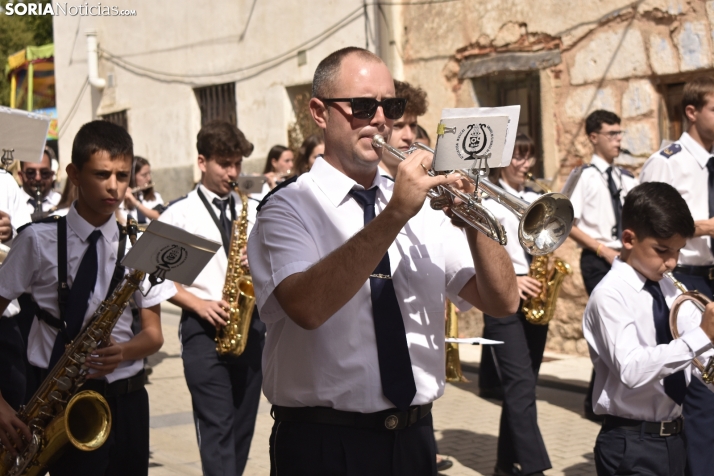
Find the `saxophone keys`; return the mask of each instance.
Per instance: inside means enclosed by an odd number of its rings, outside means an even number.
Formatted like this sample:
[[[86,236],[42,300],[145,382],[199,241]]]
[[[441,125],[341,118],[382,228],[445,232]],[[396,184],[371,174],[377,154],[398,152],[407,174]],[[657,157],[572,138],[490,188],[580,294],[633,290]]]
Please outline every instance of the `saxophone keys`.
[[[66,392],[70,390],[71,389],[73,384],[72,383],[71,379],[65,376],[56,379],[56,383],[57,387],[60,391]]]
[[[76,366],[71,365],[65,368],[65,373],[68,377],[73,378],[77,377],[79,373],[79,371]]]
[[[52,391],[48,396],[48,400],[52,402],[61,403],[65,403],[60,392],[56,391]]]

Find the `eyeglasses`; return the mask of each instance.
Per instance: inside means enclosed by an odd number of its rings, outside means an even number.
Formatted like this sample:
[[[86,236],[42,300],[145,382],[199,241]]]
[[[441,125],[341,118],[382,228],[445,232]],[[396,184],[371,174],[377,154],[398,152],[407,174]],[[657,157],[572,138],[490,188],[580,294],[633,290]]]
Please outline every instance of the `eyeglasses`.
[[[526,166],[530,167],[534,165],[536,161],[536,158],[532,156],[528,157],[514,156],[512,158],[512,162],[519,162],[526,161]]]
[[[604,135],[608,137],[611,140],[621,137],[625,134],[625,130],[621,130],[619,131],[611,131],[603,133],[598,132],[597,134]]]
[[[316,98],[324,103],[345,102],[349,102],[351,107],[353,117],[360,119],[370,119],[374,117],[379,106],[382,106],[385,118],[392,120],[397,120],[403,116],[407,102],[406,98],[387,98],[381,101],[374,98],[361,97],[359,98]]]
[[[50,170],[26,169],[21,172],[28,180],[34,179],[39,172],[39,174],[41,179],[44,180],[51,179],[54,175],[54,171]]]

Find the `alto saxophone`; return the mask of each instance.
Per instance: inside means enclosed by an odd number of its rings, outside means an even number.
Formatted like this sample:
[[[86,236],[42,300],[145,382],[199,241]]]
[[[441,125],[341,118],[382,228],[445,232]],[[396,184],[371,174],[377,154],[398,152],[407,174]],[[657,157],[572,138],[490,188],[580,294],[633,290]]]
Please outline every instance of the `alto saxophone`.
[[[226,355],[239,356],[244,352],[247,342],[255,301],[255,297],[252,279],[248,270],[241,265],[241,252],[247,243],[247,235],[248,221],[247,217],[248,207],[248,197],[236,187],[233,187],[241,198],[242,206],[241,216],[232,223],[231,237],[228,253],[228,263],[226,277],[223,290],[223,300],[229,304],[228,312],[229,316],[225,326],[217,330],[215,339],[216,343],[216,350],[219,355]]]
[[[111,428],[111,413],[107,402],[99,393],[88,390],[77,392],[89,376],[89,368],[86,363],[87,357],[97,349],[109,345],[112,331],[123,312],[131,296],[139,287],[146,273],[135,269],[131,274],[127,275],[107,300],[103,301],[92,317],[88,324],[66,348],[64,353],[27,404],[18,411],[18,416],[29,428],[32,436],[23,449],[18,447],[18,456],[14,458],[6,448],[0,449],[0,476],[12,476],[44,474],[50,464],[58,458],[69,442],[82,451],[92,451],[102,446],[109,435]],[[130,241],[135,242],[135,232]]]
[[[539,281],[541,285],[541,291],[538,296],[525,299],[521,309],[527,321],[533,324],[547,325],[554,315],[555,307],[560,289],[565,276],[572,274],[572,270],[569,264],[557,257],[553,257],[553,266],[548,268],[552,253],[540,256],[533,256],[529,270],[528,276]],[[544,183],[534,178],[532,174],[526,172],[526,177],[533,182],[546,193],[550,193],[551,189]]]

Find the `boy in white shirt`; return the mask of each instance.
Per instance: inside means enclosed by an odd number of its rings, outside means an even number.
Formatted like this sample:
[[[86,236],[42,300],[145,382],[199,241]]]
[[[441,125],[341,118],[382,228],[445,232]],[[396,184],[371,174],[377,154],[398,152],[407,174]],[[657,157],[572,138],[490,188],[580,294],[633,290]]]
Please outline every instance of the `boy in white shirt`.
[[[594,449],[597,475],[626,474],[683,475],[686,462],[685,441],[681,434],[683,423],[681,406],[689,381],[702,376],[691,364],[692,360],[711,350],[714,336],[714,305],[708,305],[700,326],[687,329],[679,339],[673,339],[669,328],[669,308],[680,293],[669,280],[663,280],[663,274],[675,268],[680,251],[694,234],[694,222],[681,195],[669,184],[654,182],[637,186],[627,195],[622,212],[622,250],[611,270],[592,293],[584,314],[584,335],[588,343],[596,374],[593,397],[595,414],[606,415]]]

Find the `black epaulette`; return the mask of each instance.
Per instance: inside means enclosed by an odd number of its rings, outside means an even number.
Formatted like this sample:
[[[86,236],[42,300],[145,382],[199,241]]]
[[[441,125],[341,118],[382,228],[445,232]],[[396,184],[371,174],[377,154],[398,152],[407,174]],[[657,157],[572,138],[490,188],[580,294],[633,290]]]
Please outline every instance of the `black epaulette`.
[[[29,222],[23,225],[17,229],[18,234],[26,228],[34,224],[43,223],[56,223],[61,217],[56,215],[52,215],[50,216],[49,216],[34,222]]]
[[[388,175],[381,175],[382,177],[387,179],[393,182],[395,182],[395,179],[392,177]]]
[[[682,149],[681,145],[677,143],[673,143],[668,146],[660,151],[660,153],[663,157],[668,158],[669,158],[678,153],[682,150]]]
[[[262,208],[267,202],[271,196],[272,196],[280,190],[285,187],[295,182],[298,178],[297,174],[296,176],[284,181],[278,185],[266,195],[260,203],[257,208],[257,212],[260,212]]]
[[[622,174],[627,176],[631,178],[634,178],[634,174],[629,170],[621,167],[618,167],[618,168]]]
[[[183,195],[185,196],[180,197],[169,202],[164,209],[164,210],[170,207],[176,203],[185,199],[189,196],[187,195]]]
[[[154,207],[152,208],[160,214],[161,214],[166,211],[171,204],[172,203],[167,203],[169,204],[159,204]],[[186,197],[181,197],[184,198]]]

